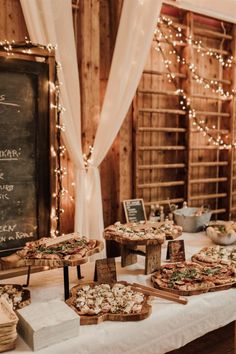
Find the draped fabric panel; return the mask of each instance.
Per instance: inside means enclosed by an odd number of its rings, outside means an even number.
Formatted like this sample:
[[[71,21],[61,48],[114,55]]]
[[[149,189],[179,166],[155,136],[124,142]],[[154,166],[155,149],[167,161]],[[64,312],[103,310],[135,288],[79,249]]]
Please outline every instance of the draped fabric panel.
[[[65,109],[62,118],[66,128],[64,138],[66,145],[75,168],[75,194],[76,198],[75,213],[75,230],[86,235],[86,223],[83,222],[86,218],[84,204],[85,204],[86,178],[86,173],[83,161],[81,143],[81,128],[80,105],[80,91],[78,69],[73,24],[71,2],[70,0],[20,0],[29,34],[32,42],[47,45],[50,43],[57,46],[56,55],[57,62],[61,64],[61,68],[58,72],[61,88],[60,86],[62,104]]]
[[[66,144],[76,169],[76,201],[75,230],[93,238],[102,239],[103,219],[99,166],[110,148],[119,130],[131,103],[141,76],[151,44],[155,27],[160,11],[162,0],[124,0],[122,11],[108,83],[94,144],[94,149],[89,166],[86,172],[83,164],[81,144],[80,111],[80,100],[79,81],[73,27],[71,4],[71,0],[20,0],[31,40],[37,43],[48,44],[48,43],[57,44],[57,59],[62,65],[62,69],[59,73],[59,77],[62,84],[61,90],[63,107],[65,107],[64,121],[66,126]]]

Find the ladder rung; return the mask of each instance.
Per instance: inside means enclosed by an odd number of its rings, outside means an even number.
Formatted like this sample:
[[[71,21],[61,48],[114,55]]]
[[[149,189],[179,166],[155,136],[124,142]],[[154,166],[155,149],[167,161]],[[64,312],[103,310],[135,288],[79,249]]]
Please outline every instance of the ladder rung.
[[[149,206],[153,204],[158,204],[162,205],[163,204],[180,203],[184,201],[184,199],[182,198],[175,198],[175,199],[159,200],[158,201],[144,202],[145,205]]]
[[[209,183],[220,182],[224,182],[228,180],[228,178],[226,177],[221,177],[217,178],[208,178],[200,179],[190,180],[189,184],[190,182],[190,184],[201,183]]]
[[[162,182],[152,183],[138,184],[137,187],[140,188],[149,188],[164,187],[168,187],[180,185],[184,185],[185,183],[185,181],[171,181],[169,182]]]
[[[207,132],[210,133],[215,133],[222,134],[226,135],[224,134],[229,134],[229,130],[219,129],[220,130],[216,129],[208,129]],[[191,129],[191,132],[194,133],[202,133],[202,132],[196,129]]]
[[[177,96],[177,97],[181,95],[178,91],[171,91],[165,90],[167,91],[157,90],[143,90],[141,89],[137,91],[139,95],[140,94],[151,94],[164,95]]]
[[[188,149],[193,150],[212,150],[217,149],[221,150],[221,147],[216,145],[204,145],[202,146],[192,146]]]
[[[138,110],[139,112],[154,113],[159,113],[163,114],[167,113],[171,114],[186,115],[186,111],[182,110],[174,109],[165,109],[159,108],[161,109],[147,108],[146,108],[142,107],[144,108],[139,108]]]
[[[229,117],[231,116],[230,113],[219,112],[205,111],[196,111],[196,115],[201,115],[214,116]]]
[[[181,163],[177,164],[163,164],[147,165],[140,165],[136,167],[141,170],[150,169],[164,169],[181,168],[185,168],[186,165],[184,163]]]
[[[200,162],[190,163],[190,166],[193,167],[202,167],[217,166],[227,166],[228,164],[228,162],[226,161],[216,161],[214,162]]]
[[[211,38],[214,37],[227,39],[232,40],[233,38],[232,36],[228,34],[222,33],[216,31],[208,30],[203,28],[199,28],[195,27],[193,30],[194,34],[200,34],[206,36],[210,36]]]
[[[202,200],[207,199],[222,198],[227,197],[227,193],[219,193],[217,194],[213,194],[203,195],[193,196],[188,199],[192,200]]]
[[[220,209],[212,210],[212,214],[216,214],[225,213],[226,211],[226,209],[222,209],[224,208]]]
[[[215,96],[199,94],[192,94],[191,97],[194,98],[201,98],[205,99],[220,100],[225,101],[232,100],[233,96],[226,97],[224,96]]]
[[[187,148],[184,146],[141,146],[137,148],[137,150],[142,151],[160,150],[165,150],[163,151],[172,150],[184,150]]]
[[[162,76],[163,75],[170,75],[170,74],[169,72],[152,70],[144,70],[143,73],[144,74],[158,75]],[[172,73],[171,74],[175,75],[175,77],[184,78],[186,78],[186,75],[182,74],[183,73],[174,72]]]
[[[149,132],[168,132],[179,133],[186,132],[186,129],[184,128],[179,128],[163,127],[140,127],[139,126],[138,131]]]

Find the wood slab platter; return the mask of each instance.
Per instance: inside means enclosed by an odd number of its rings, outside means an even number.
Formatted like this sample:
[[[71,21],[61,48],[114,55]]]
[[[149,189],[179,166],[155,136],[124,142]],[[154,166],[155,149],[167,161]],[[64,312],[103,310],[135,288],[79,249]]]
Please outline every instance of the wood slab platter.
[[[83,264],[88,262],[88,257],[103,250],[104,246],[103,241],[93,240],[89,240],[80,237],[77,233],[73,233],[55,238],[44,238],[37,241],[27,243],[25,247],[21,250],[9,256],[1,258],[1,262],[3,269],[7,269],[15,267],[30,266],[47,266],[52,267],[75,266]],[[86,246],[82,247],[73,253],[66,254],[66,252],[63,248],[68,242],[81,241],[82,243],[82,239]],[[35,248],[33,249],[43,247],[42,256],[39,258],[29,255],[30,248]],[[62,251],[60,251],[57,247],[61,247]],[[60,255],[63,251],[63,256]],[[88,244],[85,243],[88,241]]]
[[[21,285],[15,284],[0,284],[0,298],[4,298],[13,308],[13,310],[17,310],[26,306],[30,304],[31,302],[30,291],[26,289],[24,289]]]
[[[77,297],[77,292],[85,286],[95,287],[95,285],[99,285],[99,283],[91,282],[86,284],[82,284],[74,287],[71,290],[71,296],[66,302],[80,317],[80,324],[85,325],[98,324],[104,321],[139,321],[145,319],[150,316],[151,312],[151,305],[149,304],[150,296],[145,294],[140,288],[137,288],[131,284],[123,281],[120,281],[115,284],[121,284],[125,286],[130,286],[133,292],[134,291],[142,294],[143,298],[142,306],[141,311],[134,313],[128,313],[130,314],[122,313],[110,313],[112,312],[104,313],[100,313],[96,315],[82,314],[75,305],[75,301]],[[110,284],[108,285],[113,286],[114,284]]]
[[[142,245],[160,245],[164,243],[165,237],[165,233],[159,230],[159,227],[156,226],[157,223],[148,222],[134,223],[130,223],[122,224],[118,222],[113,225],[108,226],[104,231],[103,237],[107,240],[112,240],[117,242],[123,245],[133,246]]]
[[[225,283],[223,284],[214,284],[214,275],[217,279],[217,277],[216,273],[218,268],[220,269],[228,269],[228,271],[231,275],[231,267],[226,267],[226,268],[221,265],[213,266],[204,266],[197,263],[191,262],[181,262],[191,264],[191,268],[203,273],[201,274],[207,274],[202,276],[204,279],[206,281],[201,283],[201,279],[196,277],[194,283],[198,288],[192,290],[188,289],[187,290],[179,289],[165,285],[172,281],[178,277],[178,270],[175,268],[173,268],[173,276],[172,280],[170,279],[171,275],[166,276],[162,270],[167,266],[171,266],[172,264],[162,266],[160,270],[154,273],[151,278],[154,287],[164,291],[168,292],[182,296],[188,296],[202,294],[202,293],[218,291],[222,290],[226,290],[236,286],[236,276],[232,268],[232,275],[228,276]],[[181,279],[178,281],[174,280],[174,284],[179,284],[183,283],[183,286],[189,286],[191,282],[191,279],[188,279],[188,276],[186,276],[187,280]],[[224,274],[224,270],[220,273],[223,278]],[[177,266],[175,262],[174,266]],[[169,279],[167,283],[166,279]],[[184,280],[186,282],[184,285]],[[215,282],[217,283],[216,279]]]

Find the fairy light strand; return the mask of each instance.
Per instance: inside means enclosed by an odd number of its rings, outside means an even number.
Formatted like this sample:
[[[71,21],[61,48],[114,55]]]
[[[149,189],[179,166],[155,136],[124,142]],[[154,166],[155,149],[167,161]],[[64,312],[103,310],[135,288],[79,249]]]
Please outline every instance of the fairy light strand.
[[[236,148],[236,143],[228,144],[225,142],[221,135],[216,136],[210,132],[213,131],[217,131],[214,124],[211,129],[205,124],[205,119],[198,119],[196,110],[191,107],[191,100],[183,90],[179,88],[178,79],[177,81],[176,76],[172,71],[170,67],[172,61],[168,59],[162,46],[162,43],[166,43],[171,46],[172,50],[169,50],[169,55],[175,55],[178,63],[185,65],[189,70],[194,80],[198,83],[204,85],[204,89],[212,89],[213,92],[228,100],[232,98],[235,94],[235,90],[228,91],[224,91],[222,85],[216,80],[209,80],[198,74],[198,69],[194,63],[188,63],[181,55],[176,46],[176,42],[172,39],[177,37],[184,38],[186,42],[190,45],[193,43],[198,46],[198,51],[202,50],[206,50],[200,42],[190,40],[190,38],[182,34],[182,29],[179,27],[175,28],[172,21],[173,20],[163,17],[158,20],[158,26],[154,33],[154,39],[156,42],[156,50],[161,53],[164,64],[167,70],[168,81],[173,83],[176,89],[176,93],[180,96],[180,105],[182,110],[185,111],[188,116],[192,121],[192,125],[200,132],[204,135],[208,137],[208,142],[218,146],[221,149],[228,149],[232,147]],[[212,50],[206,53],[206,55],[213,56],[220,62],[223,67],[231,67],[234,58],[231,56],[224,61],[222,56]],[[164,23],[169,29],[169,34],[164,34],[159,26]],[[182,38],[180,44],[184,44]]]

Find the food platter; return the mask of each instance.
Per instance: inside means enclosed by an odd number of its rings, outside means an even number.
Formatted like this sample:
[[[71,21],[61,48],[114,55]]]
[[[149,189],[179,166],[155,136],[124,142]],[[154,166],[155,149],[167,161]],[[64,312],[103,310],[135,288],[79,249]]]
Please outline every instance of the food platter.
[[[26,306],[30,304],[31,303],[30,292],[29,290],[25,289],[20,285],[16,284],[0,284],[0,299],[4,298],[10,305],[13,309],[13,310],[17,310]]]
[[[28,242],[23,249],[9,256],[0,258],[4,268],[27,266],[47,266],[52,267],[75,266],[88,262],[88,257],[103,250],[104,246],[102,241],[94,240],[90,240],[84,237],[80,237],[79,233],[75,233],[53,238],[42,238],[36,241]]]
[[[234,265],[236,268],[236,247],[225,247],[221,246],[217,245],[219,246],[215,246],[205,247],[203,248],[197,253],[192,256],[192,261],[198,263],[202,265],[216,265],[220,264],[225,265]]]
[[[104,238],[107,240],[112,240],[122,244],[146,245],[149,244],[162,244],[165,239],[165,234],[159,227],[159,223],[147,222],[131,223],[121,224],[120,222],[116,222],[116,223],[105,228],[104,233]]]
[[[104,321],[138,321],[147,318],[151,313],[151,305],[148,303],[150,296],[146,295],[140,288],[136,288],[127,282],[119,282],[112,284],[102,284],[91,282],[92,283],[83,284],[76,286],[71,289],[71,297],[66,302],[80,317],[80,324],[83,325],[98,324]],[[90,314],[77,306],[81,306],[81,295],[86,307],[89,303],[90,309],[86,309]],[[97,302],[101,301],[100,307],[93,307],[92,297]],[[127,310],[127,306],[136,306],[136,311],[132,311],[134,307],[129,308],[130,311]],[[134,299],[135,295],[138,299],[138,303],[136,305]],[[115,298],[116,303],[113,303]],[[126,300],[126,298],[130,299],[132,300]],[[93,312],[98,312],[97,314]],[[127,301],[127,304],[124,302]]]
[[[231,266],[216,265],[214,266],[203,266],[194,262],[178,262],[180,263],[175,263],[163,265],[160,270],[154,273],[151,278],[153,284],[156,288],[180,295],[186,296],[195,295],[203,293],[221,290],[226,290],[236,285],[236,277],[235,268]]]

